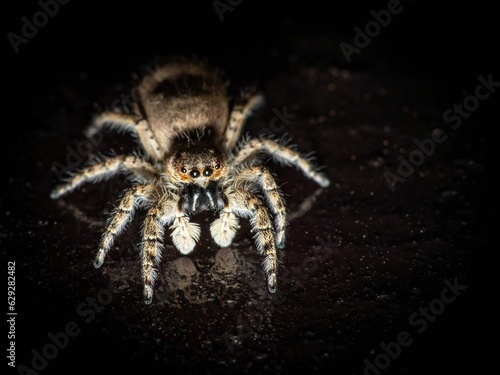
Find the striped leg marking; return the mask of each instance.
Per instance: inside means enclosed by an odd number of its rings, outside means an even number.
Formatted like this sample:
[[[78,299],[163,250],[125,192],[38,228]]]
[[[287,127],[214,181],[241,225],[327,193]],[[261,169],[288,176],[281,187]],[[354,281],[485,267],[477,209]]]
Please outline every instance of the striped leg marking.
[[[270,139],[256,139],[254,138],[242,146],[242,147],[236,155],[234,159],[234,165],[240,165],[253,157],[259,153],[264,152],[272,156],[277,160],[286,165],[293,165],[303,172],[307,177],[315,181],[322,187],[328,187],[330,183],[329,179],[325,176],[317,171],[308,159],[295,150]]]
[[[287,214],[284,200],[274,178],[267,168],[260,166],[254,166],[254,167],[241,171],[236,177],[237,181],[242,180],[250,182],[257,182],[262,191],[270,209],[274,217],[274,228],[276,232],[276,244],[278,248],[283,248],[285,244],[285,231],[287,224]]]
[[[229,206],[238,216],[248,218],[252,226],[252,230],[255,234],[256,246],[260,254],[264,254],[264,270],[267,276],[268,288],[271,293],[275,293],[277,286],[277,255],[272,223],[269,213],[263,202],[253,194],[247,191],[235,189],[228,196]]]
[[[108,159],[104,161],[90,166],[83,169],[77,174],[70,178],[68,182],[55,188],[51,194],[51,198],[55,199],[73,190],[84,183],[89,182],[93,182],[110,178],[117,173],[121,171],[130,172],[137,174],[149,174],[153,177],[156,173],[155,168],[149,163],[136,156],[116,156]]]
[[[101,239],[98,252],[94,261],[94,266],[97,268],[101,267],[109,250],[113,244],[115,239],[124,229],[127,224],[133,217],[136,208],[141,202],[149,200],[155,188],[154,185],[137,185],[126,191],[121,200],[118,206],[114,211],[107,223],[105,231],[102,236]]]
[[[90,137],[107,127],[118,132],[128,132],[138,137],[142,146],[150,156],[158,160],[162,157],[156,137],[147,121],[134,115],[123,114],[111,112],[103,112],[95,118],[93,122],[85,131],[85,136]]]
[[[228,124],[226,129],[223,143],[223,147],[228,151],[233,149],[239,139],[246,120],[254,111],[258,107],[263,104],[263,96],[259,94],[245,95],[241,102],[235,104],[235,105],[231,112]]]

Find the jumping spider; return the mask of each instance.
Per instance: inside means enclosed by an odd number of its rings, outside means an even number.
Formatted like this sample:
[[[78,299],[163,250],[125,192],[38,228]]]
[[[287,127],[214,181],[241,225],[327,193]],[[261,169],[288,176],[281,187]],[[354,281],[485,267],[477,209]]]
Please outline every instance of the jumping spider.
[[[265,137],[254,138],[240,137],[245,121],[262,102],[262,96],[252,91],[244,93],[235,102],[230,111],[230,102],[225,83],[218,72],[203,62],[186,59],[176,59],[158,66],[152,75],[144,76],[136,88],[139,97],[133,104],[131,115],[106,111],[97,116],[87,130],[87,135],[92,136],[105,127],[129,132],[137,138],[142,154],[114,156],[106,158],[86,167],[53,190],[51,197],[56,199],[84,183],[100,181],[120,172],[133,179],[132,187],[125,191],[118,205],[107,222],[94,263],[96,269],[101,266],[117,235],[121,233],[137,208],[148,208],[142,231],[142,241],[140,246],[145,303],[152,303],[153,288],[161,255],[165,224],[170,226],[173,244],[183,254],[191,254],[200,235],[199,225],[190,221],[190,216],[205,211],[213,211],[219,216],[210,226],[211,236],[220,247],[230,246],[239,226],[239,217],[249,219],[259,253],[264,256],[264,266],[269,292],[275,292],[277,285],[277,248],[284,248],[287,219],[285,203],[273,175],[262,164],[262,155],[268,154],[284,164],[296,166],[308,177],[323,187],[329,186],[329,180],[312,165],[311,160],[285,144]]]

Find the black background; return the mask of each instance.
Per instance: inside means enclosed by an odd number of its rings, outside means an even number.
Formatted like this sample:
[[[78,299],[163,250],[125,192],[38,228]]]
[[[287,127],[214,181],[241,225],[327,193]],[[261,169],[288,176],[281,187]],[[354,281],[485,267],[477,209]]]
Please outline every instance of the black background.
[[[17,185],[15,181],[29,181],[36,162],[31,151],[42,132],[67,131],[56,127],[51,121],[53,114],[72,102],[65,95],[79,91],[86,100],[95,100],[84,96],[114,82],[124,82],[138,66],[154,56],[175,53],[205,56],[242,81],[257,78],[261,80],[287,70],[292,46],[302,39],[308,41],[307,53],[296,57],[302,65],[327,66],[331,64],[356,71],[383,65],[387,70],[403,72],[448,88],[449,96],[438,98],[443,109],[463,98],[463,90],[475,87],[478,75],[498,77],[495,53],[498,47],[497,13],[479,2],[446,5],[423,1],[402,2],[404,8],[351,64],[347,64],[339,48],[340,41],[352,42],[355,26],[363,27],[371,18],[370,11],[386,8],[386,1],[364,3],[340,2],[285,2],[243,1],[220,20],[211,1],[197,2],[104,2],[74,0],[60,7],[58,14],[15,54],[6,36],[9,31],[20,35],[23,15],[29,18],[40,8],[35,2],[9,2],[3,12],[4,102],[3,108],[1,221],[3,269],[9,259],[24,259],[25,254],[36,250],[37,239],[29,236],[30,211],[37,202],[36,193]],[[496,93],[474,114],[480,127],[460,129],[463,136],[472,140],[488,139],[468,149],[469,153],[482,152],[485,170],[476,210],[483,219],[481,230],[476,233],[482,244],[473,275],[481,286],[468,302],[469,308],[450,316],[431,331],[389,370],[395,373],[428,373],[459,370],[467,366],[482,370],[489,355],[487,337],[496,340],[490,304],[495,298],[491,274],[486,266],[496,249],[488,246],[488,224],[495,221],[491,216],[495,199],[488,195],[496,142],[490,129],[498,124]],[[18,358],[29,358],[24,351],[43,344],[48,327],[56,327],[74,316],[74,304],[70,303],[55,316],[47,303],[35,307],[30,300],[34,284],[23,269],[18,269],[18,311],[26,317],[18,316]],[[88,334],[77,343],[79,352],[59,357],[41,373],[68,373],[79,367],[100,373],[91,338]],[[123,369],[118,365],[111,365],[102,352],[105,368]],[[81,87],[82,74],[87,74],[86,87]],[[51,152],[50,138],[42,147]],[[174,368],[165,367],[163,372],[176,372]],[[19,225],[26,216],[26,226]],[[65,108],[70,116],[72,108]],[[145,370],[148,363],[141,363]]]

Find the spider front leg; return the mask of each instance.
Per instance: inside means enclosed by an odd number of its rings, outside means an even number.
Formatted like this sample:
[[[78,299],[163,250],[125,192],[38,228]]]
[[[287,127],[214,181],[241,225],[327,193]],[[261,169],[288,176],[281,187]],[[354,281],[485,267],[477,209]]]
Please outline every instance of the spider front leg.
[[[106,228],[101,238],[98,252],[94,261],[94,266],[97,268],[101,267],[107,254],[115,239],[123,230],[128,222],[132,219],[136,207],[142,202],[150,200],[155,189],[154,185],[149,184],[147,185],[137,185],[126,191],[121,200],[118,206],[114,211],[107,223]]]
[[[151,303],[153,296],[153,289],[157,274],[156,267],[158,266],[161,256],[161,251],[164,234],[164,226],[172,223],[171,228],[173,228],[172,237],[174,243],[181,253],[186,254],[190,252],[194,248],[195,242],[199,237],[199,228],[194,224],[187,221],[182,212],[179,211],[179,196],[170,191],[166,191],[159,201],[149,209],[144,222],[141,249],[142,272],[144,287],[144,297],[147,304]]]
[[[51,198],[55,199],[73,190],[84,183],[109,178],[120,171],[131,172],[136,175],[152,179],[156,172],[154,167],[149,163],[136,156],[116,156],[99,163],[89,166],[83,169],[78,173],[70,178],[68,182],[55,188],[51,193]]]
[[[277,255],[272,223],[269,212],[263,202],[253,194],[247,191],[238,189],[235,189],[227,195],[229,206],[236,215],[250,219],[252,230],[255,234],[256,245],[259,253],[264,255],[264,270],[267,276],[268,290],[272,293],[276,292],[277,284]]]

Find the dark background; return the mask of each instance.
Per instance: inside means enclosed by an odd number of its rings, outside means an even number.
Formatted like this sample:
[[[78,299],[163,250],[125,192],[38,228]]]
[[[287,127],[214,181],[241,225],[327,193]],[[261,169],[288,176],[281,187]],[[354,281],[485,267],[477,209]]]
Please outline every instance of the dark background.
[[[256,81],[272,89],[270,108],[287,103],[287,92],[279,87],[308,69],[319,72],[336,67],[400,89],[417,103],[435,108],[434,115],[406,127],[393,115],[393,128],[414,138],[440,126],[440,114],[474,90],[479,75],[499,78],[495,50],[499,48],[496,11],[478,2],[437,6],[430,2],[402,2],[404,10],[348,65],[339,48],[340,41],[352,42],[355,26],[362,28],[371,19],[370,11],[385,8],[387,1],[363,3],[282,2],[244,1],[220,20],[211,1],[163,3],[161,7],[153,2],[122,3],[73,0],[61,9],[16,55],[4,36],[4,66],[3,163],[0,226],[3,269],[8,261],[17,261],[17,364],[30,364],[32,348],[40,348],[47,343],[47,333],[59,331],[69,320],[77,320],[74,307],[112,280],[118,280],[117,263],[109,263],[102,275],[89,267],[100,230],[79,223],[47,197],[56,179],[50,167],[53,161],[64,161],[66,145],[78,140],[93,111],[112,102],[114,96],[126,92],[131,72],[155,56],[175,53],[201,56],[222,67],[236,84]],[[427,253],[423,261],[435,266],[436,271],[417,278],[399,268],[395,284],[386,287],[399,296],[387,302],[408,301],[407,305],[373,311],[377,319],[358,320],[359,326],[343,326],[340,312],[322,318],[326,325],[314,325],[315,312],[296,314],[310,321],[313,338],[319,331],[318,353],[325,351],[331,358],[313,355],[302,324],[286,326],[287,314],[282,314],[275,339],[268,333],[249,339],[232,355],[215,344],[213,351],[201,348],[197,338],[209,340],[219,326],[236,324],[237,309],[228,312],[215,303],[203,308],[180,301],[175,313],[164,312],[173,306],[163,303],[159,312],[141,306],[141,288],[132,283],[129,292],[71,342],[41,373],[67,373],[79,368],[90,371],[127,369],[132,361],[146,371],[209,373],[238,371],[288,372],[293,368],[319,372],[363,373],[363,358],[380,351],[378,343],[392,339],[404,328],[408,315],[440,294],[443,279],[458,274],[471,285],[466,293],[383,373],[429,373],[462,370],[466,365],[480,372],[492,352],[485,338],[496,339],[490,306],[495,297],[490,255],[497,250],[489,244],[494,199],[490,192],[495,140],[490,129],[498,124],[496,92],[464,123],[442,155],[426,162],[426,169],[440,178],[419,179],[415,184],[406,183],[397,197],[384,191],[384,200],[370,204],[352,203],[354,218],[407,204],[408,212],[420,212],[437,234],[448,240],[441,251]],[[322,202],[318,222],[328,226],[319,230],[313,214],[293,232],[292,241],[300,248],[302,232],[313,237],[332,233],[336,241],[343,237],[332,228],[339,221],[337,199],[347,199],[350,184],[358,177],[348,167],[348,156],[370,146],[370,138],[354,145],[334,137],[335,133],[314,129],[315,141],[308,138],[299,121],[290,131],[307,150],[314,149],[325,163],[331,162],[328,172],[341,184]],[[100,220],[120,189],[95,188],[91,200],[76,194],[74,204]],[[447,203],[447,220],[425,216],[436,201],[433,183],[449,174],[451,191],[458,189],[461,198]],[[3,31],[20,33],[22,16],[30,18],[40,7],[27,1],[5,5]],[[378,126],[384,123],[357,101],[346,100],[343,110],[363,118],[349,127]],[[305,288],[296,301],[296,310],[309,308],[330,292],[324,288]],[[459,160],[473,160],[475,167],[471,183],[458,183],[454,172]],[[345,314],[353,316],[370,305],[371,296],[384,291],[384,284],[372,283],[367,297],[352,304]],[[359,97],[358,88],[376,87],[356,80],[357,86],[339,82],[348,98]],[[389,257],[389,268],[405,266],[403,250]],[[395,229],[391,243],[402,243],[411,226]],[[397,271],[380,266],[374,256],[373,277]],[[302,95],[297,89],[290,93],[299,102],[316,95],[310,88]],[[328,286],[342,295],[342,273]],[[298,180],[289,200],[305,195]],[[381,102],[380,106],[391,119],[391,102]],[[340,160],[322,154],[336,148]],[[351,346],[336,345],[331,338],[349,341]],[[158,322],[165,319],[180,319],[165,326]],[[472,226],[460,229],[460,223],[469,220]],[[344,289],[345,298],[357,287]],[[424,290],[416,299],[411,290]],[[424,195],[424,204],[413,198]],[[127,257],[135,265],[135,253]],[[361,278],[352,282],[362,288]],[[255,354],[259,345],[264,354]],[[400,104],[405,99],[391,98]]]

